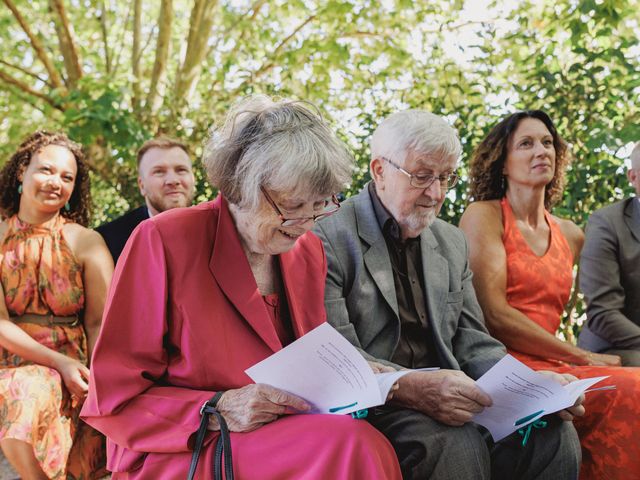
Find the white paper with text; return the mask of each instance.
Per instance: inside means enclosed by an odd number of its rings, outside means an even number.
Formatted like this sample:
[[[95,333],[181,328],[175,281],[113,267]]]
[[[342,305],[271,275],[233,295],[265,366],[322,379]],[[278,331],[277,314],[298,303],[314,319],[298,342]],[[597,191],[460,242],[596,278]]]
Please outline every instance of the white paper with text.
[[[328,323],[324,323],[273,355],[244,371],[254,382],[267,384],[299,396],[315,407],[311,413],[347,414],[359,410],[384,404],[390,389],[398,379],[413,370],[404,370],[390,373],[374,374],[370,366],[358,350]]]
[[[477,385],[492,398],[493,405],[473,417],[473,421],[487,428],[496,442],[507,436],[513,432],[537,420],[543,416],[573,406],[580,395],[591,386],[608,377],[604,376],[579,380],[563,386],[548,376],[543,375],[534,371],[510,355],[507,355],[476,381]]]

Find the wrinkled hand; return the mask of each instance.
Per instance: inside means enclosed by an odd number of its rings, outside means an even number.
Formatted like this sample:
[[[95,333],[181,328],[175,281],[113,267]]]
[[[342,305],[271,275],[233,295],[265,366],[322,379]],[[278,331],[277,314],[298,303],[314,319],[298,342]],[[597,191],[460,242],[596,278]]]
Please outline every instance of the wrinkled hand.
[[[565,421],[572,421],[576,416],[579,417],[585,415],[585,409],[582,404],[586,398],[583,393],[576,401],[572,407],[556,412],[561,419]],[[565,385],[579,379],[571,374],[562,374],[555,372],[541,370],[536,372],[552,378],[561,385]]]
[[[617,355],[604,354],[589,352],[587,354],[587,365],[594,366],[621,366],[621,357]]]
[[[217,408],[224,418],[231,432],[249,432],[275,420],[281,415],[289,413],[303,412],[309,410],[310,405],[301,398],[265,384],[252,384],[241,388],[227,391],[219,398]],[[209,423],[209,430],[220,430],[217,420],[212,416]]]
[[[72,395],[82,400],[86,395],[88,390],[89,369],[80,362],[64,355],[61,354],[55,365],[55,369],[59,372],[66,387]]]
[[[378,362],[372,361],[367,361],[367,362],[372,369],[374,373],[382,373],[395,372],[396,370],[395,368],[388,366]]]
[[[367,361],[370,366],[375,374],[380,373],[389,373],[397,371],[392,367],[373,361]],[[395,392],[398,390],[399,386],[397,380],[392,386],[386,398],[386,402],[390,401],[394,396]]]
[[[481,390],[477,386],[473,380],[461,371],[449,370],[440,370],[427,372],[412,372],[399,379],[400,387],[395,397],[398,402],[410,408],[417,410],[442,423],[452,426],[460,426],[470,421],[473,416],[492,404],[491,398]]]

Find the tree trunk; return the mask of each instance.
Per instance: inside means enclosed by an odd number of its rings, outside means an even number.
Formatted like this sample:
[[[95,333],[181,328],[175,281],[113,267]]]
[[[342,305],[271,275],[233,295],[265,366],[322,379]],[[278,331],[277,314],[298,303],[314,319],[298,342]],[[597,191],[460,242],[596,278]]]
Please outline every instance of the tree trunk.
[[[31,30],[24,18],[17,9],[12,0],[2,0],[11,11],[25,33],[29,39],[30,43],[38,58],[44,66],[49,76],[49,78],[54,88],[59,88],[63,87],[63,83],[62,78],[56,68],[55,68],[44,47],[36,35]]]
[[[133,93],[132,104],[134,112],[138,113],[140,110],[141,92],[140,81],[140,65],[141,47],[140,43],[141,39],[141,0],[134,0],[133,33],[133,44],[131,58],[133,81]]]
[[[167,63],[169,55],[171,35],[171,31],[173,20],[173,0],[162,0],[159,18],[158,20],[159,28],[156,51],[156,55],[152,75],[151,82],[147,98],[146,108],[153,117],[161,105],[164,94]]]
[[[217,0],[195,0],[194,6],[191,13],[188,41],[185,57],[181,67],[178,72],[175,83],[174,92],[176,103],[183,104],[189,99],[197,83],[207,51],[207,45],[213,24],[215,7],[217,6]]]
[[[79,55],[76,46],[72,27],[69,23],[65,8],[62,0],[49,0],[50,10],[54,13],[53,17],[61,51],[67,73],[67,83],[71,88],[75,88],[79,79],[82,77],[82,70]]]

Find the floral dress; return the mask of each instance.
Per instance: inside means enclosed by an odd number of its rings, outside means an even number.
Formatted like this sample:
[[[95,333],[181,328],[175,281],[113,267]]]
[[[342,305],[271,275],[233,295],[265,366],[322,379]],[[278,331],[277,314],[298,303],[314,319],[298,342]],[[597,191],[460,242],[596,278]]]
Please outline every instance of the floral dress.
[[[56,369],[32,363],[0,347],[0,439],[10,438],[27,442],[33,446],[35,456],[46,475],[53,479],[80,479],[97,478],[106,474],[103,437],[79,420],[80,403],[72,399]],[[68,221],[59,215],[42,225],[31,225],[23,222],[15,215],[7,220],[8,228],[0,244],[0,280],[6,306],[10,316],[29,314],[63,316],[80,315],[85,303],[81,266],[64,238],[62,227]],[[51,326],[19,322],[19,327],[42,345],[87,364],[87,340],[82,324],[74,326],[60,325]]]

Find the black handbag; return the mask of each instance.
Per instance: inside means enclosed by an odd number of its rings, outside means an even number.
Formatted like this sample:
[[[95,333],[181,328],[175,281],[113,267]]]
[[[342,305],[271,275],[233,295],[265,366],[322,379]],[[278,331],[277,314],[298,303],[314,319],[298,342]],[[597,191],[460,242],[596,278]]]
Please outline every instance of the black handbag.
[[[197,432],[194,450],[192,455],[190,467],[187,479],[193,480],[195,475],[199,458],[207,431],[210,415],[214,415],[218,421],[220,426],[220,435],[217,442],[215,450],[214,461],[212,467],[214,480],[222,480],[222,460],[224,454],[224,466],[225,480],[234,480],[232,460],[232,455],[229,430],[225,420],[216,407],[217,404],[224,391],[219,391],[212,398],[203,404],[200,410],[201,417],[201,422]]]

